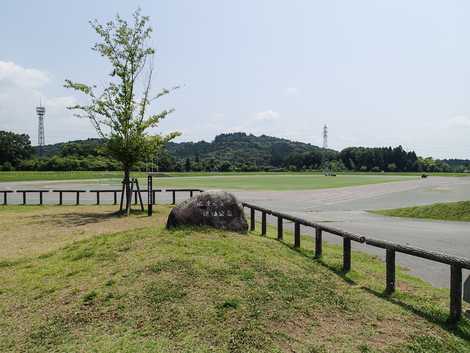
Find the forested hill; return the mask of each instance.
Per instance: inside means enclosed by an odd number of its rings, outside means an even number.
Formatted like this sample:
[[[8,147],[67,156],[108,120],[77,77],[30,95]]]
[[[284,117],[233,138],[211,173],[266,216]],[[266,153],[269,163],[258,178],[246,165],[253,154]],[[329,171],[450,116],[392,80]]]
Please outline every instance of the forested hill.
[[[285,139],[263,135],[259,136],[239,132],[217,135],[212,142],[201,141],[193,142],[168,143],[165,149],[155,157],[160,171],[217,171],[304,170],[321,169],[326,166],[333,171],[348,170],[356,171],[389,172],[470,172],[470,160],[435,160],[431,157],[423,158],[418,156],[412,151],[405,151],[402,146],[392,147],[349,147],[339,151],[325,149],[306,143],[292,141]],[[20,148],[18,141],[24,141],[23,152],[31,150],[29,136],[22,136],[0,131],[0,144],[7,144],[3,150],[12,152],[0,156],[0,169],[5,170],[17,169],[22,170],[118,170],[122,167],[107,155],[101,139],[92,139],[73,141],[44,146],[41,154],[36,146],[34,154],[12,153]],[[134,168],[138,170],[146,170],[148,165],[143,160]]]
[[[330,149],[325,150],[313,145],[265,135],[257,136],[240,132],[217,135],[212,142],[201,141],[195,142],[168,143],[164,152],[158,156],[159,164],[163,170],[216,170],[225,171],[237,169],[245,171],[253,171],[263,169],[278,169],[293,166],[297,168],[319,168],[323,158],[334,159],[338,158],[338,152]],[[54,144],[44,146],[41,154],[42,158],[51,158],[55,156],[66,157],[88,157],[88,160],[105,155],[102,148],[104,140],[98,139],[87,139]],[[39,148],[35,147],[35,152],[39,156]]]
[[[50,157],[58,155],[65,156],[69,155],[82,156],[97,155],[99,148],[103,146],[103,140],[98,138],[91,138],[84,140],[78,140],[47,145],[43,146],[41,154],[44,157]],[[39,155],[39,147],[35,145],[34,149],[35,153]]]
[[[313,145],[265,135],[257,136],[251,134],[239,133],[220,134],[214,138],[213,142],[206,142],[204,141],[196,142],[168,143],[167,148],[169,154],[178,160],[185,159],[190,159],[193,163],[227,162],[232,166],[237,166],[246,169],[265,167],[270,167],[279,168],[289,164],[289,159],[302,155],[309,155],[312,157],[307,163],[311,165],[318,165],[321,161],[323,149]],[[337,156],[338,152],[331,150],[326,150],[325,154],[331,158]]]

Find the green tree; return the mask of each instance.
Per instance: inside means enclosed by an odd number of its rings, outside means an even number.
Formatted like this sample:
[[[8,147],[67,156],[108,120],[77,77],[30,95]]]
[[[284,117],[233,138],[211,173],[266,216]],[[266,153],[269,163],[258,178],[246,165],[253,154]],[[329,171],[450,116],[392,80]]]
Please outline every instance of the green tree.
[[[191,162],[189,158],[186,158],[185,165],[185,171],[188,172],[192,170],[192,166]]]
[[[30,158],[33,152],[29,136],[25,134],[17,134],[13,132],[5,131],[0,131],[0,166],[3,165],[3,170],[10,170],[17,167],[22,160]]]
[[[140,10],[133,12],[132,23],[129,23],[118,15],[112,20],[102,25],[96,20],[89,22],[99,36],[99,40],[92,49],[97,52],[110,63],[111,67],[109,81],[99,94],[96,86],[66,80],[65,86],[88,96],[89,104],[78,104],[68,108],[78,111],[77,116],[90,119],[98,134],[105,139],[105,144],[110,155],[120,162],[124,173],[123,182],[125,186],[126,212],[130,210],[130,172],[137,163],[144,160],[148,156],[154,156],[157,150],[167,142],[179,135],[178,131],[165,135],[150,135],[148,130],[157,126],[173,109],[162,111],[156,114],[148,114],[150,105],[157,99],[167,94],[176,87],[169,90],[164,88],[160,93],[152,94],[152,81],[154,49],[147,45],[153,29],[149,26],[149,18],[141,15]]]

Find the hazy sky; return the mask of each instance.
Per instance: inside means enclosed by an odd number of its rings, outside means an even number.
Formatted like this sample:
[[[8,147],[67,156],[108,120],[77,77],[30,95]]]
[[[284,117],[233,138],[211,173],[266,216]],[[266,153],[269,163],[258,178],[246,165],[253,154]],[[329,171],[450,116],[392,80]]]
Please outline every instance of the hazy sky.
[[[0,129],[30,133],[33,143],[37,143],[37,121],[34,110],[41,98],[46,106],[46,143],[97,136],[89,122],[75,118],[64,108],[76,101],[79,95],[62,87],[65,78],[102,85],[110,71],[106,62],[90,49],[97,36],[87,23],[89,19],[108,20],[118,12],[126,18],[139,5],[145,15],[149,15],[154,29],[153,44],[157,48],[155,89],[183,84],[181,89],[159,101],[156,109],[173,107],[177,109],[161,126],[157,132],[179,130],[184,134],[179,140],[212,140],[216,134],[229,131],[241,131],[278,136],[321,145],[322,125],[329,124],[329,146],[338,149],[353,145],[379,146],[400,144],[424,156],[470,158],[470,1],[395,0],[385,1],[242,0],[64,1],[2,0],[0,11]]]

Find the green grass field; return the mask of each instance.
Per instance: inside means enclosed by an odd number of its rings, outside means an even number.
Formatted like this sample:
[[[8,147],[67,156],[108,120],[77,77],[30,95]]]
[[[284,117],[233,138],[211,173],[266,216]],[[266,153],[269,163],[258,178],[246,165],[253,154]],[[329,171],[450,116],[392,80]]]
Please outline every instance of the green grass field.
[[[329,177],[316,173],[199,173],[169,173],[164,176],[154,178],[154,184],[156,188],[186,188],[215,189],[276,190],[304,190],[364,185],[415,179],[417,176],[387,175],[344,174],[333,177]],[[4,172],[0,172],[0,181],[13,181],[58,180],[97,180],[98,182],[119,185],[122,175],[118,172]],[[140,178],[141,185],[146,185],[145,173],[134,173],[133,175]]]
[[[205,228],[186,228],[170,231],[164,229],[168,206],[157,206],[155,217],[149,218],[136,213],[125,219],[111,215],[112,206],[40,207],[0,207],[0,238],[3,252],[9,259],[0,258],[0,352],[7,352],[205,352],[301,352],[305,353],[346,352],[439,353],[470,352],[470,320],[464,319],[455,328],[446,324],[449,291],[435,288],[399,269],[397,273],[397,292],[390,297],[383,294],[385,280],[384,263],[371,255],[353,252],[351,273],[341,273],[342,248],[325,244],[323,260],[312,260],[313,243],[311,237],[302,237],[302,249],[291,249],[292,235],[287,233],[284,242],[275,241],[275,231],[269,227],[267,238],[254,231],[247,236]]]
[[[443,203],[438,203],[430,205],[403,208],[372,211],[374,213],[387,216],[399,217],[414,218],[429,219],[453,221],[470,221],[470,201],[463,201],[459,202]]]
[[[168,187],[183,188],[190,186],[194,188],[209,189],[221,189],[228,190],[233,189],[256,190],[272,190],[276,191],[297,190],[305,190],[331,188],[372,184],[400,181],[411,179],[415,179],[417,177],[391,176],[355,175],[339,175],[335,177],[328,177],[323,175],[307,174],[289,174],[283,175],[269,174],[263,175],[244,175],[222,176],[184,177],[156,178],[154,183],[157,187],[170,188]]]
[[[78,180],[99,179],[103,180],[112,179],[122,179],[122,172],[116,171],[61,171],[57,172],[37,171],[11,171],[13,172],[0,171],[0,182],[28,181],[49,180]],[[311,175],[318,176],[322,176],[323,172],[316,172],[228,172],[224,173],[218,172],[184,172],[180,173],[176,172],[162,173],[166,176],[171,177],[194,177],[217,176],[278,176],[282,175],[299,176],[306,176]],[[384,176],[388,178],[404,176],[409,177],[418,177],[422,173],[377,173],[355,172],[338,172],[337,176],[369,176],[380,177]],[[428,175],[437,176],[453,176],[462,177],[469,176],[469,174],[459,173],[431,173]],[[144,172],[134,172],[133,175],[137,177],[142,178],[148,175]]]

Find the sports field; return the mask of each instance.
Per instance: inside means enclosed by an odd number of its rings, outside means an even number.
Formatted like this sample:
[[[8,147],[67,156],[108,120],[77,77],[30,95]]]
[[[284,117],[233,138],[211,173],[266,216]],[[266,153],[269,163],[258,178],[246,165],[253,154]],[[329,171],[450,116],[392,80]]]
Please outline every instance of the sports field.
[[[306,190],[365,185],[416,179],[416,175],[366,174],[343,174],[336,176],[327,176],[317,173],[192,173],[166,173],[154,178],[155,188],[189,188],[239,190],[270,190],[274,191],[295,190]],[[123,174],[119,172],[85,172],[0,172],[0,182],[55,181],[79,181],[113,185],[119,185]],[[146,173],[140,172],[132,174],[140,179],[141,185],[145,185]]]
[[[32,181],[49,180],[65,180],[122,179],[123,173],[120,171],[0,171],[0,182]],[[323,173],[319,171],[310,171],[308,172],[215,172],[167,172],[160,174],[164,177],[194,177],[217,176],[232,176],[230,177],[244,176],[323,176]],[[352,176],[385,177],[392,178],[404,176],[407,177],[420,177],[422,173],[381,173],[359,172],[338,172],[337,176]],[[452,176],[461,177],[470,176],[470,173],[428,173],[428,175],[437,176]],[[133,172],[133,175],[141,178],[146,176],[147,172]]]
[[[209,189],[221,189],[228,190],[232,189],[255,190],[271,190],[275,191],[298,190],[306,190],[343,187],[382,183],[416,179],[416,177],[392,176],[345,175],[341,175],[334,177],[329,177],[321,175],[290,174],[282,175],[243,175],[221,176],[183,177],[155,178],[155,187],[169,188],[167,187],[184,188],[190,186],[194,188]]]

